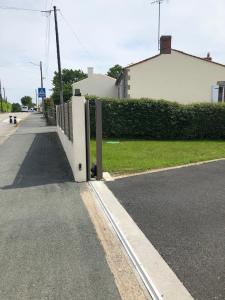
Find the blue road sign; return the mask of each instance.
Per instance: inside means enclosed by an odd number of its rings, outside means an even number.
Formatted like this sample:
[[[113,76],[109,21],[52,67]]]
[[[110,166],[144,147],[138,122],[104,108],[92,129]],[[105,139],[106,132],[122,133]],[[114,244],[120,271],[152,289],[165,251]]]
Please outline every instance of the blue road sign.
[[[41,98],[45,98],[46,96],[46,92],[45,88],[38,88],[38,97]]]

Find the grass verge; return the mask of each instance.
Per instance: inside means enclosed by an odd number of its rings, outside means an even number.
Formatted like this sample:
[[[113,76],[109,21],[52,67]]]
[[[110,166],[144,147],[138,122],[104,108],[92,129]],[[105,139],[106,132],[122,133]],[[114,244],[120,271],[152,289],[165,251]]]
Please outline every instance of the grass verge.
[[[200,141],[156,141],[134,140],[120,140],[119,143],[108,143],[112,140],[103,140],[103,166],[104,170],[113,174],[122,174],[146,171],[149,170],[175,166],[221,158],[225,158],[225,141],[206,141],[208,140]],[[95,162],[95,141],[91,140],[91,154],[92,162]]]

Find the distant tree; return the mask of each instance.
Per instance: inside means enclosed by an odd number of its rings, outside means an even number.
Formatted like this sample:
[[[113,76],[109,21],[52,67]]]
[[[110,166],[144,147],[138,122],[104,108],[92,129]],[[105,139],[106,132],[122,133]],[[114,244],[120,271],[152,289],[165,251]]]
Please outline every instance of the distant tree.
[[[123,71],[123,67],[121,65],[117,64],[115,65],[108,70],[107,75],[116,79],[118,79],[119,78]]]
[[[71,98],[72,94],[72,84],[79,81],[84,79],[87,78],[87,74],[85,73],[81,70],[63,69],[62,72],[62,76],[64,91],[64,101],[66,102]],[[58,72],[55,72],[54,75],[52,83],[53,83],[53,91],[52,98],[55,104],[59,104],[60,100],[60,87],[59,76]]]
[[[12,112],[20,112],[21,110],[21,105],[18,103],[13,103],[12,106]]]
[[[21,101],[22,105],[27,106],[29,107],[27,108],[31,108],[32,106],[32,98],[29,96],[25,96],[21,98]]]
[[[51,109],[55,108],[54,107],[54,103],[52,97],[48,97],[50,98],[46,98],[44,104],[45,102],[45,108],[46,110]]]

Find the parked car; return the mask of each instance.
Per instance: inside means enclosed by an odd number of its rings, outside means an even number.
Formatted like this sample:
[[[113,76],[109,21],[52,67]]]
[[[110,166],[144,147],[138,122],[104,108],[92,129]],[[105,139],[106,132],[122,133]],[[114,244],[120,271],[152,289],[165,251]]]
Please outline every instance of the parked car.
[[[22,106],[21,111],[24,112],[28,112],[29,110],[28,111],[28,106]]]

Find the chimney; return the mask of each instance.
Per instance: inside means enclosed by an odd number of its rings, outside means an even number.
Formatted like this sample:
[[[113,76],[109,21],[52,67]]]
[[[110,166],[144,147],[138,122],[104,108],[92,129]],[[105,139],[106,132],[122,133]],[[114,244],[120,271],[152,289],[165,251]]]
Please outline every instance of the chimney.
[[[203,59],[210,61],[212,61],[212,57],[210,56],[210,52],[208,52],[207,55],[207,57]]]
[[[172,37],[168,35],[169,36],[161,36],[160,41],[160,54],[171,54],[171,45]]]
[[[88,78],[92,76],[93,76],[94,72],[94,68],[92,67],[88,67]]]

